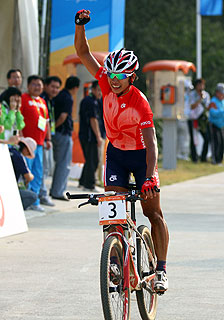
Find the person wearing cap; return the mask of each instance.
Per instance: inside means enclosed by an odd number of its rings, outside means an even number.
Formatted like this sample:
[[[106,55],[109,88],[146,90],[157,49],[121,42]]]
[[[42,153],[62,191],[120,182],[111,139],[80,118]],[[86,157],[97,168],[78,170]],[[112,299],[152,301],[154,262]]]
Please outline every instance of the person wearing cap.
[[[32,181],[34,178],[33,174],[30,171],[27,165],[25,157],[31,159],[33,159],[35,155],[35,151],[37,146],[35,140],[29,137],[21,137],[18,144],[18,148],[10,146],[9,150],[10,154],[16,179],[18,184],[23,184],[23,188],[19,187],[22,204],[25,211],[28,208],[36,201],[38,196],[35,192],[26,189],[30,181]]]
[[[211,137],[212,161],[213,164],[221,164],[223,160],[223,151],[224,147],[222,129],[224,126],[224,83],[218,83],[216,87],[215,94],[215,96],[213,96],[209,105],[209,122]]]

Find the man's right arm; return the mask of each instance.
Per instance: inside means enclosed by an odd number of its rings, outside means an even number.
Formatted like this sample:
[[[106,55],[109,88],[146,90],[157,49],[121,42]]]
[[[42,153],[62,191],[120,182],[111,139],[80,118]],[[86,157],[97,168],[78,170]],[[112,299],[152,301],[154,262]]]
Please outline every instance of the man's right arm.
[[[98,146],[101,146],[102,142],[102,139],[99,127],[99,124],[97,118],[92,117],[91,119],[90,117],[90,125],[96,137],[97,142]]]
[[[95,76],[98,71],[100,67],[100,65],[97,61],[93,56],[90,51],[87,39],[86,40],[85,30],[85,26],[83,25],[77,25],[76,23],[75,36],[75,48],[78,55],[80,59],[90,73],[95,77]],[[81,19],[84,18],[89,18],[90,11],[88,10],[83,10],[80,14],[79,16]]]
[[[57,128],[63,124],[67,118],[68,117],[68,113],[62,112],[64,113],[61,113],[57,120],[55,124],[55,128]]]

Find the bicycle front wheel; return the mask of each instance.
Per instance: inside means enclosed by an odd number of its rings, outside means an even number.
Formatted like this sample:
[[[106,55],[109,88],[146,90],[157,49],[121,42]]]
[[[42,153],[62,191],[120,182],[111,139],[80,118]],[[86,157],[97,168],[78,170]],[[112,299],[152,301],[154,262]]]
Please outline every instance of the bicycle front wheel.
[[[123,288],[124,280],[124,258],[123,247],[119,239],[111,235],[105,242],[102,251],[101,258],[100,275],[101,297],[104,316],[105,320],[128,320],[130,312],[130,288]],[[117,262],[115,264],[111,262],[111,256],[113,261],[114,260]]]
[[[145,226],[139,226],[138,229],[145,241],[145,244],[141,239],[137,239],[137,260],[138,272],[142,280],[146,276],[148,276],[153,273],[152,260],[149,255],[148,250],[149,249],[151,253],[154,260],[155,260],[155,252],[153,243],[149,229]],[[148,283],[149,291],[143,288],[136,292],[138,306],[140,314],[143,320],[153,320],[156,318],[157,306],[157,295],[154,290],[154,278]]]

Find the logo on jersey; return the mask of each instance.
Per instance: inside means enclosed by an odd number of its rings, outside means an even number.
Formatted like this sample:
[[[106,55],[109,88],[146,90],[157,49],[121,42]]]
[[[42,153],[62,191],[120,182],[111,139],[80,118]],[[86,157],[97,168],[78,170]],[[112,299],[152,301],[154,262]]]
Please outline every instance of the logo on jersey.
[[[114,181],[117,180],[117,175],[111,175],[109,179],[112,183]]]
[[[29,106],[34,106],[39,108],[43,108],[46,106],[42,105],[44,104],[35,100],[33,101],[34,100],[29,100],[28,102]]]
[[[126,107],[126,104],[124,103],[119,107],[124,108]]]
[[[144,121],[146,122],[142,122],[141,125],[142,126],[146,125],[151,124],[151,121]]]

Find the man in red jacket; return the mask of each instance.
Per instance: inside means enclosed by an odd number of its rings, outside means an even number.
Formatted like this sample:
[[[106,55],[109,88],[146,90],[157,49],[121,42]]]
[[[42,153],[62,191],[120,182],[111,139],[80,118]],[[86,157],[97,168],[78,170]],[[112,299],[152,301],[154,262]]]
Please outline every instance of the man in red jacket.
[[[22,132],[23,132],[24,137],[30,137],[34,139],[37,143],[37,147],[35,151],[35,157],[32,159],[27,159],[27,163],[30,170],[34,176],[33,182],[32,180],[28,187],[38,195],[41,187],[43,172],[43,145],[46,140],[46,146],[48,149],[52,147],[51,142],[51,135],[49,123],[49,119],[47,106],[45,100],[39,97],[43,90],[43,82],[42,78],[36,75],[32,75],[28,77],[27,84],[27,93],[22,94],[22,103],[21,112],[24,116],[25,126]],[[40,206],[40,202],[39,197],[36,202],[31,206],[31,209],[41,212],[45,210]]]

